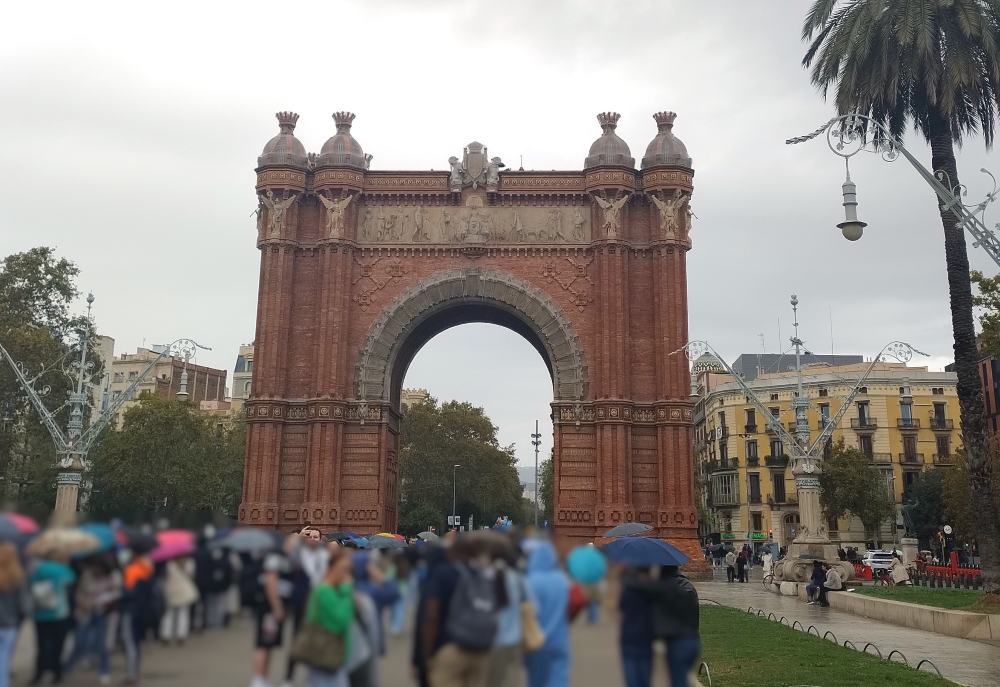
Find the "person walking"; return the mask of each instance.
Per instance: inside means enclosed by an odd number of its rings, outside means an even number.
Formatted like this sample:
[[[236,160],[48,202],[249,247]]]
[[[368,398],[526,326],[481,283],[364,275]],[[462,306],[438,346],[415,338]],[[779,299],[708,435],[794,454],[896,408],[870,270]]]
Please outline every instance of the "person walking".
[[[51,673],[54,684],[62,681],[62,655],[66,637],[69,631],[70,611],[69,590],[76,581],[76,575],[70,567],[61,561],[42,559],[36,564],[30,578],[30,586],[33,605],[33,615],[36,637],[36,664],[34,676],[30,684],[35,685],[39,684],[46,673]]]
[[[290,550],[289,559],[293,572],[293,589],[289,605],[289,614],[292,618],[293,638],[299,632],[304,616],[307,601],[312,591],[323,579],[329,570],[330,552],[327,546],[323,544],[321,530],[311,526],[307,526],[299,532],[299,536],[291,538],[289,544]],[[293,681],[295,662],[289,654],[286,669],[285,687],[291,687]]]
[[[328,570],[310,594],[307,604],[304,621],[315,623],[331,634],[343,637],[343,666],[332,673],[309,665],[307,683],[309,687],[349,687],[348,674],[345,667],[350,659],[352,648],[351,626],[355,616],[354,587],[352,576],[351,550],[334,544],[330,546]]]
[[[626,687],[650,687],[653,667],[653,644],[654,638],[651,605],[648,599],[639,591],[635,582],[649,579],[649,568],[640,569],[627,569],[622,577],[622,588],[619,601],[619,607],[621,614],[620,641],[620,652]]]
[[[735,550],[729,550],[726,554],[725,561],[727,572],[727,581],[730,583],[735,582],[737,557]]]
[[[736,562],[736,574],[738,582],[742,583],[746,581],[746,570],[748,562],[746,550],[742,550],[737,557]]]
[[[154,593],[155,575],[155,568],[146,550],[134,550],[132,558],[124,569],[123,594],[121,606],[120,633],[126,661],[126,686],[138,686],[140,672],[141,646],[151,614]]]
[[[499,610],[497,634],[489,653],[486,680],[486,687],[524,687],[523,653],[524,635],[522,616],[522,607],[526,604],[530,604],[534,613],[534,604],[529,594],[525,577],[509,562],[500,559],[496,562],[498,588],[502,589],[502,598],[498,599]]]
[[[17,640],[19,629],[23,619],[31,612],[31,601],[27,583],[27,577],[21,565],[16,548],[10,542],[1,542],[0,547],[0,687],[10,687],[11,660]]]
[[[689,674],[696,662],[701,651],[701,643],[699,631],[699,619],[700,613],[698,595],[694,585],[681,574],[676,566],[661,567],[659,577],[647,579],[633,578],[628,584],[651,603],[653,633],[656,638],[664,640],[667,647],[666,660],[670,687],[687,687]]]
[[[195,561],[190,557],[186,556],[167,561],[165,567],[164,588],[163,586],[166,610],[161,621],[159,636],[162,642],[168,646],[171,641],[175,641],[182,646],[189,633],[192,608],[199,598],[199,593],[195,580],[196,572]]]
[[[98,661],[99,680],[101,684],[111,684],[110,654],[108,644],[108,615],[118,608],[122,593],[122,583],[121,576],[112,559],[102,554],[86,561],[77,584],[74,615],[77,624],[72,652],[63,669],[64,677],[68,676],[82,657],[89,653],[95,654]]]
[[[255,648],[253,654],[253,676],[250,687],[270,687],[267,677],[270,663],[270,654],[272,649],[283,646],[283,628],[289,601],[294,589],[292,565],[283,551],[270,551],[264,557],[259,568],[259,594],[252,594],[250,599],[254,602],[256,619]]]
[[[527,585],[536,604],[537,617],[546,641],[540,650],[525,657],[529,687],[568,687],[570,679],[569,602],[571,584],[568,575],[560,569],[556,551],[551,543],[544,541],[537,544],[529,556],[527,572]]]

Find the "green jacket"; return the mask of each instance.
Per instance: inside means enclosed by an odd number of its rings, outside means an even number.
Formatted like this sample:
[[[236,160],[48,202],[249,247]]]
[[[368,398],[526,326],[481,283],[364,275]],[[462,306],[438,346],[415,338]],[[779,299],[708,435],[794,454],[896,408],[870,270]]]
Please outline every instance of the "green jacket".
[[[342,634],[345,638],[345,662],[349,659],[351,652],[351,634],[350,629],[355,613],[355,608],[353,596],[354,587],[353,583],[344,583],[335,588],[325,583],[320,582],[313,590],[308,602],[305,620],[316,623],[330,632],[336,634]]]

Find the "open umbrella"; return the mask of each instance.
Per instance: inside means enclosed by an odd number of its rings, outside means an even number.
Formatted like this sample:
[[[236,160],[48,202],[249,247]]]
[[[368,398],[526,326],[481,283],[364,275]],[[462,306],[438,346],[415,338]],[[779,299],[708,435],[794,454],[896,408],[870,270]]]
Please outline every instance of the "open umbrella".
[[[98,545],[95,549],[80,551],[73,554],[73,558],[79,559],[110,550],[114,548],[117,544],[117,540],[115,532],[109,525],[101,523],[85,523],[79,527],[79,529],[95,537],[98,541]]]
[[[151,557],[156,563],[193,554],[196,548],[196,543],[194,534],[188,530],[174,529],[172,530],[163,530],[156,533],[157,547],[151,551]]]
[[[630,538],[626,537],[614,541],[600,547],[610,559],[624,565],[643,567],[648,567],[653,565],[674,566],[682,565],[690,560],[688,556],[671,545],[659,539],[649,538]]]
[[[281,547],[284,541],[284,535],[279,531],[247,527],[233,530],[229,535],[214,540],[208,545],[213,548],[222,547],[238,552],[263,552],[277,549]]]
[[[5,530],[10,526],[16,528],[17,534],[36,534],[39,530],[39,526],[35,520],[27,516],[14,512],[5,512],[0,514],[0,524]]]
[[[417,538],[421,540],[430,542],[439,540],[439,537],[436,533],[429,531],[418,533]]]
[[[397,539],[392,536],[382,536],[376,535],[369,538],[367,548],[378,549],[404,549],[408,546],[405,541]]]
[[[143,530],[142,528],[129,526],[123,526],[116,531],[116,536],[118,543],[130,549],[135,553],[141,554],[149,552],[157,547],[157,540],[152,534]]]
[[[624,523],[616,526],[605,532],[603,536],[607,538],[626,537],[644,533],[654,529],[649,525],[641,523]]]
[[[83,554],[87,555],[100,551],[102,545],[100,539],[92,533],[79,528],[52,528],[44,531],[27,545],[25,551],[27,555],[45,558],[67,558],[77,554]]]

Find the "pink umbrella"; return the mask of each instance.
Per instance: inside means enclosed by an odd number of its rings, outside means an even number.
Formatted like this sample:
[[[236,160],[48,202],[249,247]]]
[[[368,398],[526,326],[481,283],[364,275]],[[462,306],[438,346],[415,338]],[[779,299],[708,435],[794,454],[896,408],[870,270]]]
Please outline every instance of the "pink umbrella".
[[[196,547],[194,541],[177,541],[166,544],[162,544],[151,552],[151,559],[156,562],[161,562],[176,558],[190,555],[194,553]]]
[[[156,533],[156,538],[158,543],[163,546],[180,542],[189,543],[194,543],[195,537],[193,533],[187,530],[179,529],[170,529],[161,531]]]
[[[5,512],[0,514],[0,518],[5,518],[13,524],[21,534],[33,534],[39,532],[39,527],[35,520],[27,516],[14,512]]]

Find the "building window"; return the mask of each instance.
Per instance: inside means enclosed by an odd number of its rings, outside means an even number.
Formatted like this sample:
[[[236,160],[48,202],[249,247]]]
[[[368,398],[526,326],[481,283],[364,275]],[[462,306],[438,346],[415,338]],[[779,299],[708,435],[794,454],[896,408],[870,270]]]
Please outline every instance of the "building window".
[[[138,376],[138,372],[136,371],[130,371],[128,377],[130,381],[135,380]]]
[[[819,404],[820,424],[820,430],[825,429],[830,423],[830,408],[829,404]]]
[[[904,456],[904,460],[910,462],[916,462],[917,450],[916,437],[912,435],[904,435],[902,438]]]
[[[252,372],[253,368],[253,360],[247,360],[246,363],[246,372]]]
[[[746,443],[746,456],[748,460],[758,460],[758,445],[756,440],[747,440]]]
[[[819,397],[828,397],[828,390],[824,388],[820,388],[822,389],[819,389]]]
[[[779,395],[775,393],[771,393],[773,394],[770,394],[770,400],[773,401],[778,401],[779,399]],[[772,408],[772,412],[773,414],[773,410]]]
[[[944,393],[944,389],[942,388],[932,388],[932,395],[943,395]]]
[[[772,439],[770,442],[770,447],[771,455],[776,457],[783,455],[783,445],[780,439]]]
[[[719,445],[719,457],[724,465],[728,460],[728,442],[722,441]]]
[[[756,411],[753,409],[745,409],[745,429],[746,433],[756,433]]]
[[[903,498],[905,502],[909,497],[909,492],[919,479],[919,471],[903,471]]]
[[[858,437],[859,441],[859,449],[867,458],[872,459],[873,457],[873,444],[872,437],[868,435],[863,435]]]
[[[777,418],[780,416],[780,411],[781,413],[780,407],[770,407],[769,410],[772,416],[772,417]],[[772,400],[777,400],[773,398],[772,398]]]
[[[772,474],[773,500],[777,503],[785,503],[787,499],[785,485],[785,476],[783,472],[776,472]]]
[[[124,373],[120,372],[115,372],[114,375],[114,382],[117,383],[124,383],[125,379],[124,378]]]
[[[726,415],[724,411],[718,413],[718,420],[719,424],[722,428],[726,426]]]
[[[950,437],[946,435],[936,437],[936,445],[937,455],[945,457],[950,456]]]
[[[251,394],[250,393],[251,387],[251,382],[249,381],[245,383],[244,390],[247,395]]]
[[[893,470],[890,468],[880,470],[884,483],[887,495],[890,500],[891,501],[895,502],[894,485],[894,475]]]
[[[713,503],[716,505],[739,505],[739,475],[735,473],[713,475],[712,480],[712,485]]]
[[[757,512],[751,514],[752,527],[752,531],[757,532],[761,532],[763,529],[762,517],[762,513]]]
[[[859,424],[862,426],[867,426],[870,421],[870,412],[869,403],[866,401],[856,403],[857,405]]]
[[[909,403],[900,403],[901,421],[902,426],[907,427],[914,426],[912,411],[912,405]]]
[[[868,391],[867,386],[863,386],[859,388],[858,393],[863,395],[867,395]]]
[[[945,403],[936,402],[933,404],[934,412],[934,419],[937,421],[942,421],[946,419],[946,407]]]
[[[827,521],[828,531],[833,532],[837,532],[839,529],[839,522],[837,518],[831,518]]]
[[[761,503],[760,478],[759,474],[755,473],[750,473],[748,476],[748,481],[749,503],[756,504]]]

